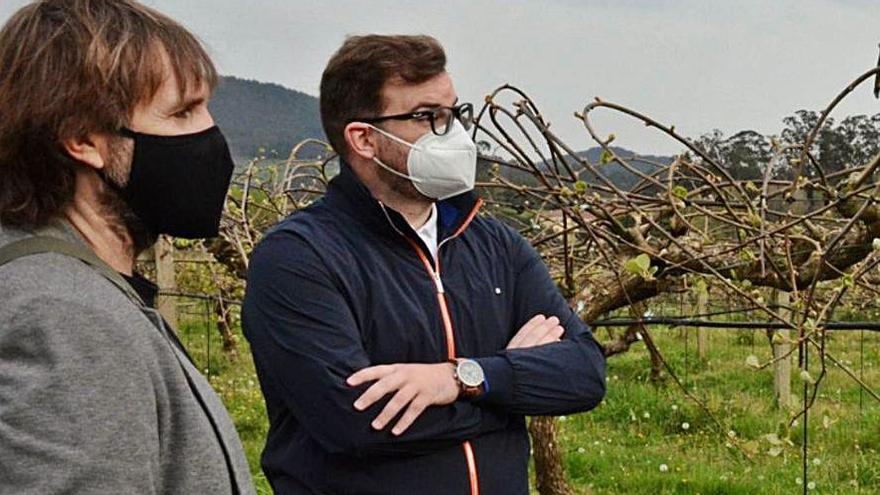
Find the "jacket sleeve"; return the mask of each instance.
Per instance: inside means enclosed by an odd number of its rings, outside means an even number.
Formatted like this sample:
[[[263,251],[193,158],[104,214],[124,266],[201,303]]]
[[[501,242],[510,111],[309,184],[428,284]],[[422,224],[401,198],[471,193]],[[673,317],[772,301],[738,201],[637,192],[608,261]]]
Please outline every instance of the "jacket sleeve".
[[[121,323],[109,312],[59,297],[34,295],[3,298],[0,310],[0,421],[0,493],[121,493],[144,494],[161,492],[159,432],[153,386],[143,360],[114,328]]]
[[[355,372],[372,365],[366,352],[353,314],[342,290],[312,246],[296,234],[282,231],[268,236],[255,251],[250,264],[243,313],[244,332],[250,342],[267,401],[283,404],[308,433],[328,452],[358,456],[377,455],[412,455],[450,447],[485,433],[507,427],[507,414],[460,401],[447,406],[430,407],[399,437],[392,435],[389,427],[382,431],[374,431],[370,425],[389,400],[390,395],[361,413],[352,405],[370,384],[354,388],[347,385],[346,379]]]
[[[590,330],[569,306],[562,296],[539,255],[519,234],[505,227],[510,237],[510,249],[515,276],[514,287],[514,332],[535,315],[557,316],[565,330],[563,338],[560,342],[524,349],[502,350],[495,355],[476,359],[483,367],[489,389],[479,403],[498,407],[511,413],[531,415],[559,415],[590,410],[598,405],[605,395],[605,361],[603,349],[594,339]]]

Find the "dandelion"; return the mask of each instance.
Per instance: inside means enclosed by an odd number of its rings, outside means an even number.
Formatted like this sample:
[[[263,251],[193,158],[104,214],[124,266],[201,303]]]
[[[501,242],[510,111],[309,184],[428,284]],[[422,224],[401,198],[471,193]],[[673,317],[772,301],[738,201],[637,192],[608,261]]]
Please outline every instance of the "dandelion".
[[[687,422],[683,422],[681,425],[682,430],[684,430],[686,431],[690,429],[690,424]]]
[[[660,472],[668,472],[669,468],[667,464],[661,464],[659,467]]]

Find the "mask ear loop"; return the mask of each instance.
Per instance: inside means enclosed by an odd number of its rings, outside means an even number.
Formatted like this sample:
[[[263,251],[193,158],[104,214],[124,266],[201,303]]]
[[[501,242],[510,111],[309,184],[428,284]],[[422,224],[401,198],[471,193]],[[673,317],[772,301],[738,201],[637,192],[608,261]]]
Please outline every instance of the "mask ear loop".
[[[402,173],[392,168],[380,160],[378,157],[374,156],[372,159],[375,163],[394,175],[411,181],[415,183],[422,183],[425,181]],[[411,143],[409,143],[402,139],[376,127],[370,124],[366,124],[371,128],[388,138],[401,144],[409,147],[418,150],[420,149]]]
[[[387,171],[395,175],[400,177],[411,181],[415,183],[422,183],[425,181],[410,176],[397,171],[390,167],[374,156],[373,161]]]
[[[424,151],[421,147],[416,144],[406,141],[371,124],[367,124],[370,128],[378,132],[384,136],[398,143],[418,151]]]

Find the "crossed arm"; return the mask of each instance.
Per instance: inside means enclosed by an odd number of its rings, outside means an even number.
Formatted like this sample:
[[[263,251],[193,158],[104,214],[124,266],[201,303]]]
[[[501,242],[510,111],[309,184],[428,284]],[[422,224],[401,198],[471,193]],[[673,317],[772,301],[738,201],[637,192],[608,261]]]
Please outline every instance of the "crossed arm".
[[[453,403],[458,399],[460,390],[454,375],[453,368],[449,363],[429,364],[401,364],[372,366],[362,369],[348,378],[347,383],[354,387],[370,382],[374,382],[353,404],[358,411],[363,411],[384,397],[393,395],[371,425],[375,430],[383,430],[405,407],[405,412],[390,431],[395,435],[400,435],[430,406],[441,406]],[[536,315],[523,326],[510,341],[506,349],[524,349],[559,342],[565,331],[555,315],[548,318],[543,315]]]
[[[553,283],[542,261],[523,239],[514,246],[517,283],[515,294],[519,329],[506,348],[491,356],[474,358],[484,369],[491,390],[475,402],[458,400],[458,388],[449,363],[431,364],[402,363],[372,367],[345,299],[329,275],[323,262],[308,241],[290,233],[266,238],[252,258],[243,315],[245,331],[264,379],[271,380],[279,397],[321,445],[329,451],[361,455],[373,453],[410,454],[449,446],[506,427],[510,414],[552,415],[587,410],[598,404],[604,394],[604,358],[586,326],[571,311]],[[402,412],[402,416],[389,432],[385,428]]]

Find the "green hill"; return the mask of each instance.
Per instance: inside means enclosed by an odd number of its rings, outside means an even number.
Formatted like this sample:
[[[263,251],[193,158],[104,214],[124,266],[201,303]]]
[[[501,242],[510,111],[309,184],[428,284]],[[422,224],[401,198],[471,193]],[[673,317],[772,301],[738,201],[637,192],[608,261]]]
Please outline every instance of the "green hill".
[[[257,155],[260,148],[265,148],[268,156],[286,157],[290,149],[305,138],[325,139],[320,120],[318,98],[276,84],[223,76],[211,100],[210,109],[215,120],[226,136],[234,157],[238,161],[249,159]]]

